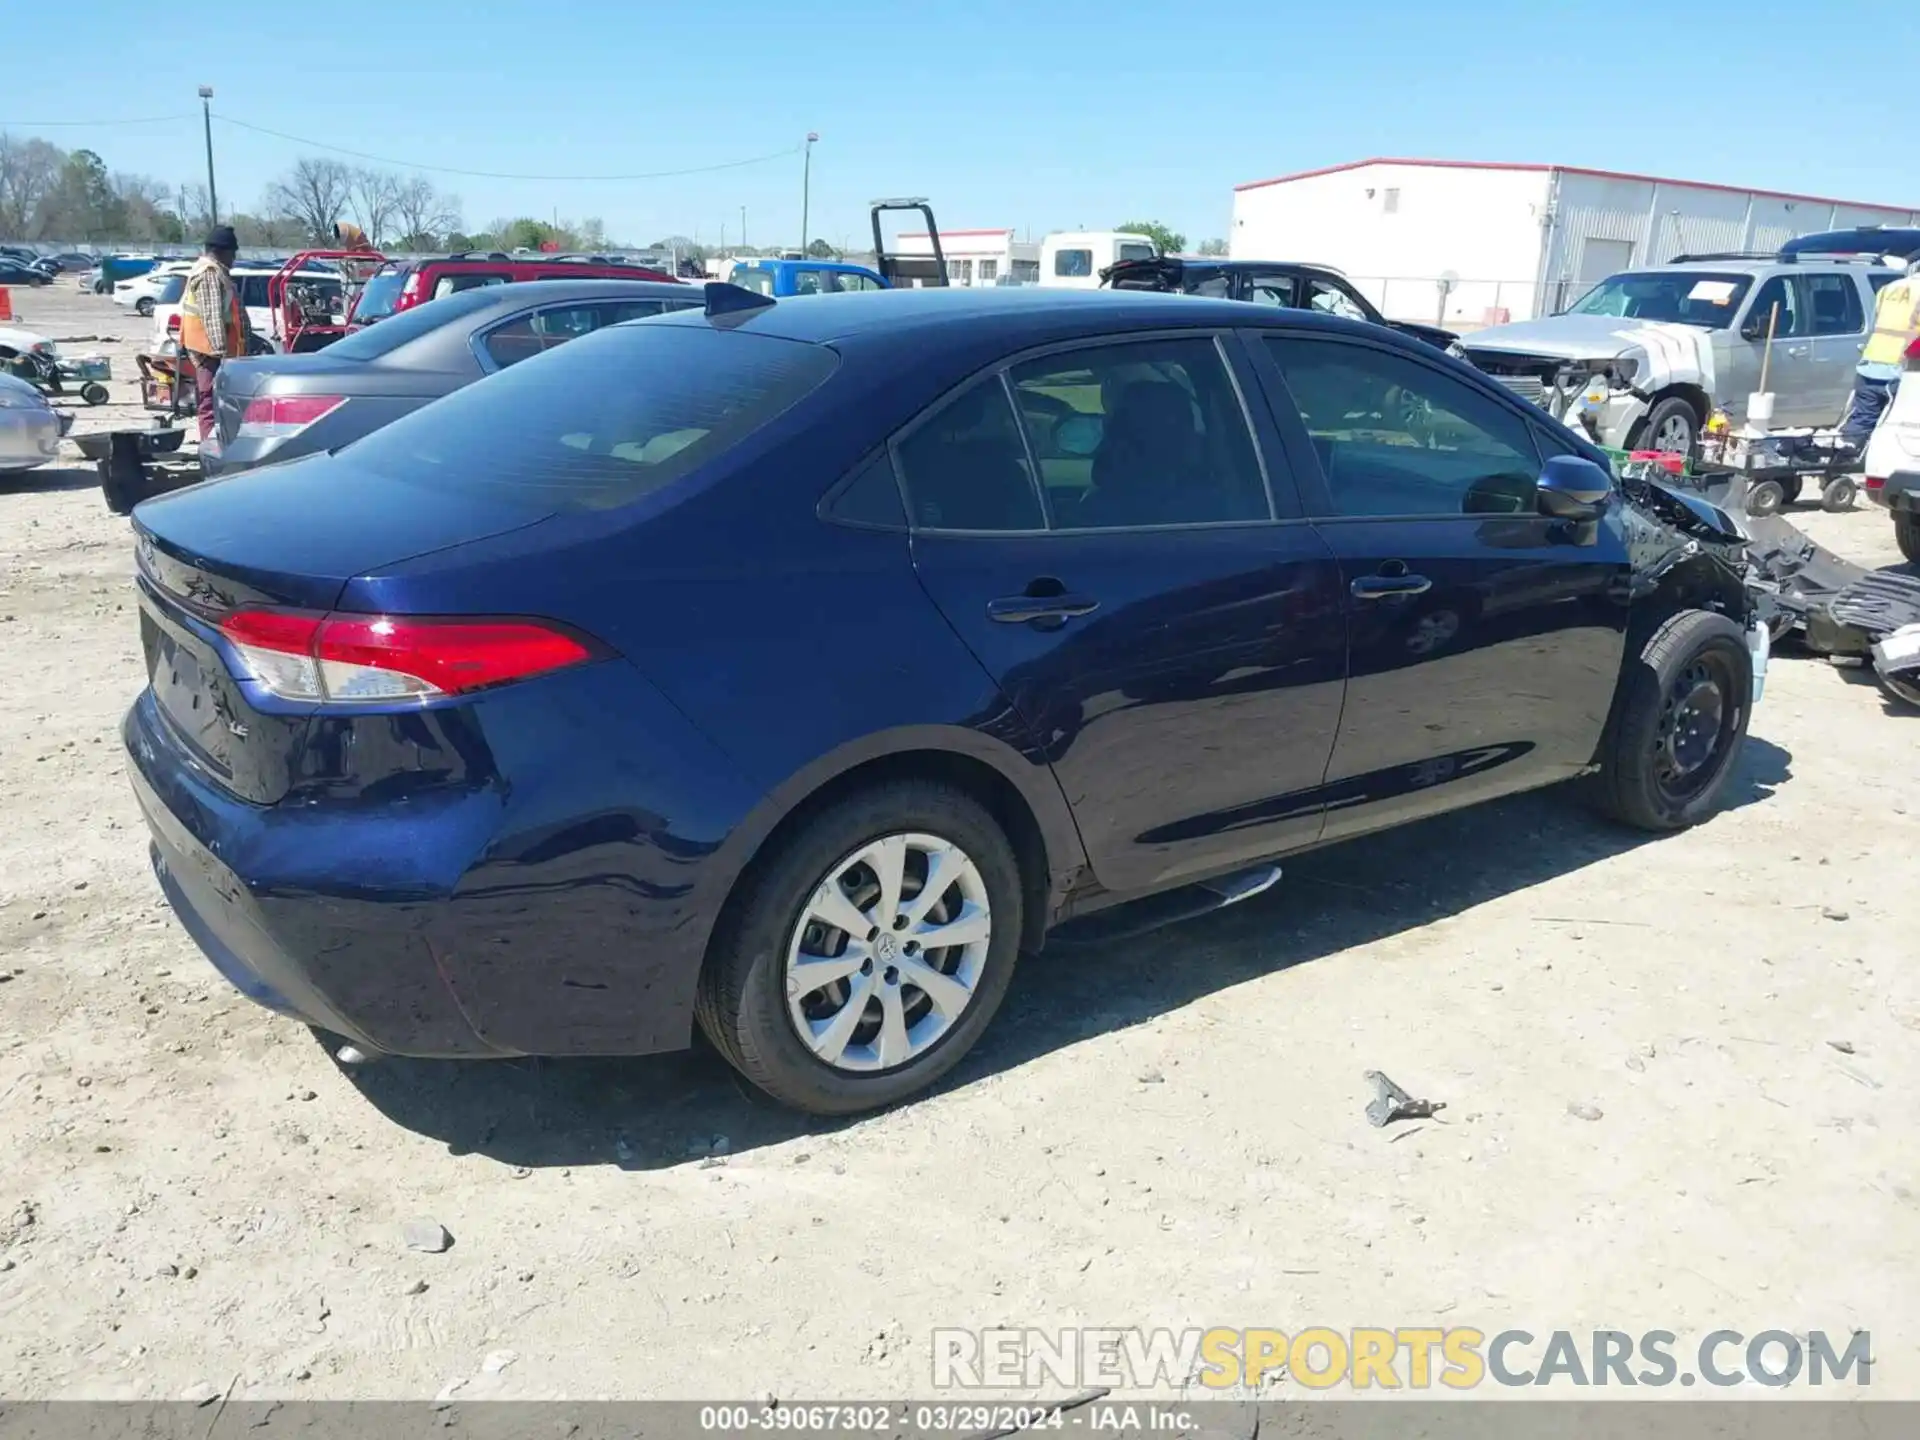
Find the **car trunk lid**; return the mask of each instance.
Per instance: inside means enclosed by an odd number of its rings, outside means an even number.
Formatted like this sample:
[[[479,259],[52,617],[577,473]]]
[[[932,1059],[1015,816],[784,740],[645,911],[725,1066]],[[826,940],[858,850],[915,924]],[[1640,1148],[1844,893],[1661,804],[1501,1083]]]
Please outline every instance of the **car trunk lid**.
[[[355,576],[445,549],[541,523],[551,512],[538,506],[472,497],[434,498],[325,455],[199,485],[143,504],[134,515],[142,645],[153,701],[179,741],[217,782],[245,800],[268,805],[285,795],[296,769],[311,708],[267,698],[220,632],[221,621],[242,610],[329,611]]]

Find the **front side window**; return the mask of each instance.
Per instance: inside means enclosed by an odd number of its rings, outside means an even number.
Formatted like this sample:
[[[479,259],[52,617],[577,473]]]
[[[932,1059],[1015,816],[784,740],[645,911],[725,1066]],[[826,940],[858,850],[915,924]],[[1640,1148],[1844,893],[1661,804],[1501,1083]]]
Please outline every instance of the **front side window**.
[[[832,289],[831,277],[823,275],[821,271],[810,269],[795,270],[793,277],[795,295],[808,295],[821,293]]]
[[[1251,431],[1223,355],[1211,337],[1106,345],[1035,359],[1008,372],[1057,530],[1077,530],[1250,521],[1270,518],[1266,489]]]
[[[1364,346],[1319,339],[1271,336],[1265,339],[1310,436],[1329,489],[1333,516],[1370,517],[1457,516],[1465,514],[1533,514],[1541,463],[1528,422],[1471,386],[1403,355]]]
[[[873,291],[884,288],[874,277],[856,272],[837,272],[834,278],[837,283],[837,289],[842,292],[860,292]]]
[[[1301,307],[1353,320],[1368,320],[1366,312],[1341,288],[1323,280],[1309,278],[1302,283],[1306,303]]]
[[[774,278],[771,272],[763,269],[740,267],[736,267],[731,274],[730,283],[737,287],[770,297],[774,291]]]
[[[1255,276],[1250,279],[1248,298],[1251,302],[1281,308],[1294,308],[1297,303],[1297,289],[1294,277],[1282,274],[1264,274]]]
[[[1785,276],[1775,276],[1764,283],[1755,295],[1745,328],[1763,338],[1772,326],[1775,338],[1790,338],[1810,334],[1810,319],[1805,310],[1805,297],[1799,286],[1790,284]]]
[[[1091,249],[1063,249],[1056,252],[1054,258],[1054,276],[1064,278],[1080,278],[1092,276],[1093,271]]]

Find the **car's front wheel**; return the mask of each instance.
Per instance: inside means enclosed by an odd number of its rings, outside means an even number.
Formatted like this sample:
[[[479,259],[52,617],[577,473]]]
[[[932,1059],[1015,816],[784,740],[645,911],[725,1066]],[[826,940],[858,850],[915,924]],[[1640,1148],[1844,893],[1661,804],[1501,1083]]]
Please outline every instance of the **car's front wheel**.
[[[931,1085],[961,1060],[990,1022],[1012,978],[1022,927],[1023,890],[1014,851],[993,816],[966,792],[931,781],[897,781],[851,796],[810,817],[747,877],[703,972],[697,1006],[698,1023],[724,1056],[749,1080],[780,1102],[818,1115],[846,1114],[888,1105]]]
[[[1745,741],[1751,709],[1752,659],[1743,630],[1724,614],[1686,609],[1662,621],[1627,664],[1601,744],[1595,797],[1601,811],[1629,826],[1659,832],[1688,828],[1716,810]]]
[[[1698,436],[1699,420],[1690,402],[1678,396],[1670,396],[1655,404],[1641,429],[1640,448],[1666,453],[1691,454]]]

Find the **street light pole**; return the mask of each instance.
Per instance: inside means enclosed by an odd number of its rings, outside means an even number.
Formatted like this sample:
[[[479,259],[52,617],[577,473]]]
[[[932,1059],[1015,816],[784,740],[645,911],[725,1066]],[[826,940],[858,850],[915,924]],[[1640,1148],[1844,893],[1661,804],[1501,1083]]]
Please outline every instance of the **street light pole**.
[[[743,204],[740,208],[741,221],[740,228],[740,245],[743,251],[747,246],[746,232],[746,223],[747,207]]]
[[[803,163],[803,199],[800,247],[804,256],[809,247],[810,169],[811,149],[819,138],[818,132],[807,132]]]
[[[218,209],[210,121],[210,101],[214,92],[210,86],[202,85],[197,90],[203,104],[203,127],[205,142],[210,219],[213,224],[218,224]]]

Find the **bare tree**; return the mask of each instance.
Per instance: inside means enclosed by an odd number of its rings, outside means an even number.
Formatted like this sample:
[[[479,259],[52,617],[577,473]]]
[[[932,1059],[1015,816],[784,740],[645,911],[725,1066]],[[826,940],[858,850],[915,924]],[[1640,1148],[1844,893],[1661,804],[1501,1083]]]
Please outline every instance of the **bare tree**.
[[[58,186],[66,157],[58,148],[36,137],[19,140],[0,131],[0,235],[10,239],[24,239],[34,233],[35,222],[43,202]]]
[[[441,193],[425,176],[415,175],[397,187],[393,210],[402,242],[408,249],[427,249],[436,247],[461,228],[462,220],[459,196]]]
[[[365,168],[352,172],[349,189],[349,202],[354,218],[370,243],[376,246],[388,237],[391,225],[396,215],[401,186],[396,176],[388,171]]]
[[[353,190],[354,172],[341,162],[324,158],[302,157],[285,176],[268,187],[265,199],[268,210],[295,220],[312,240],[325,242],[333,240],[334,228],[346,210]]]

